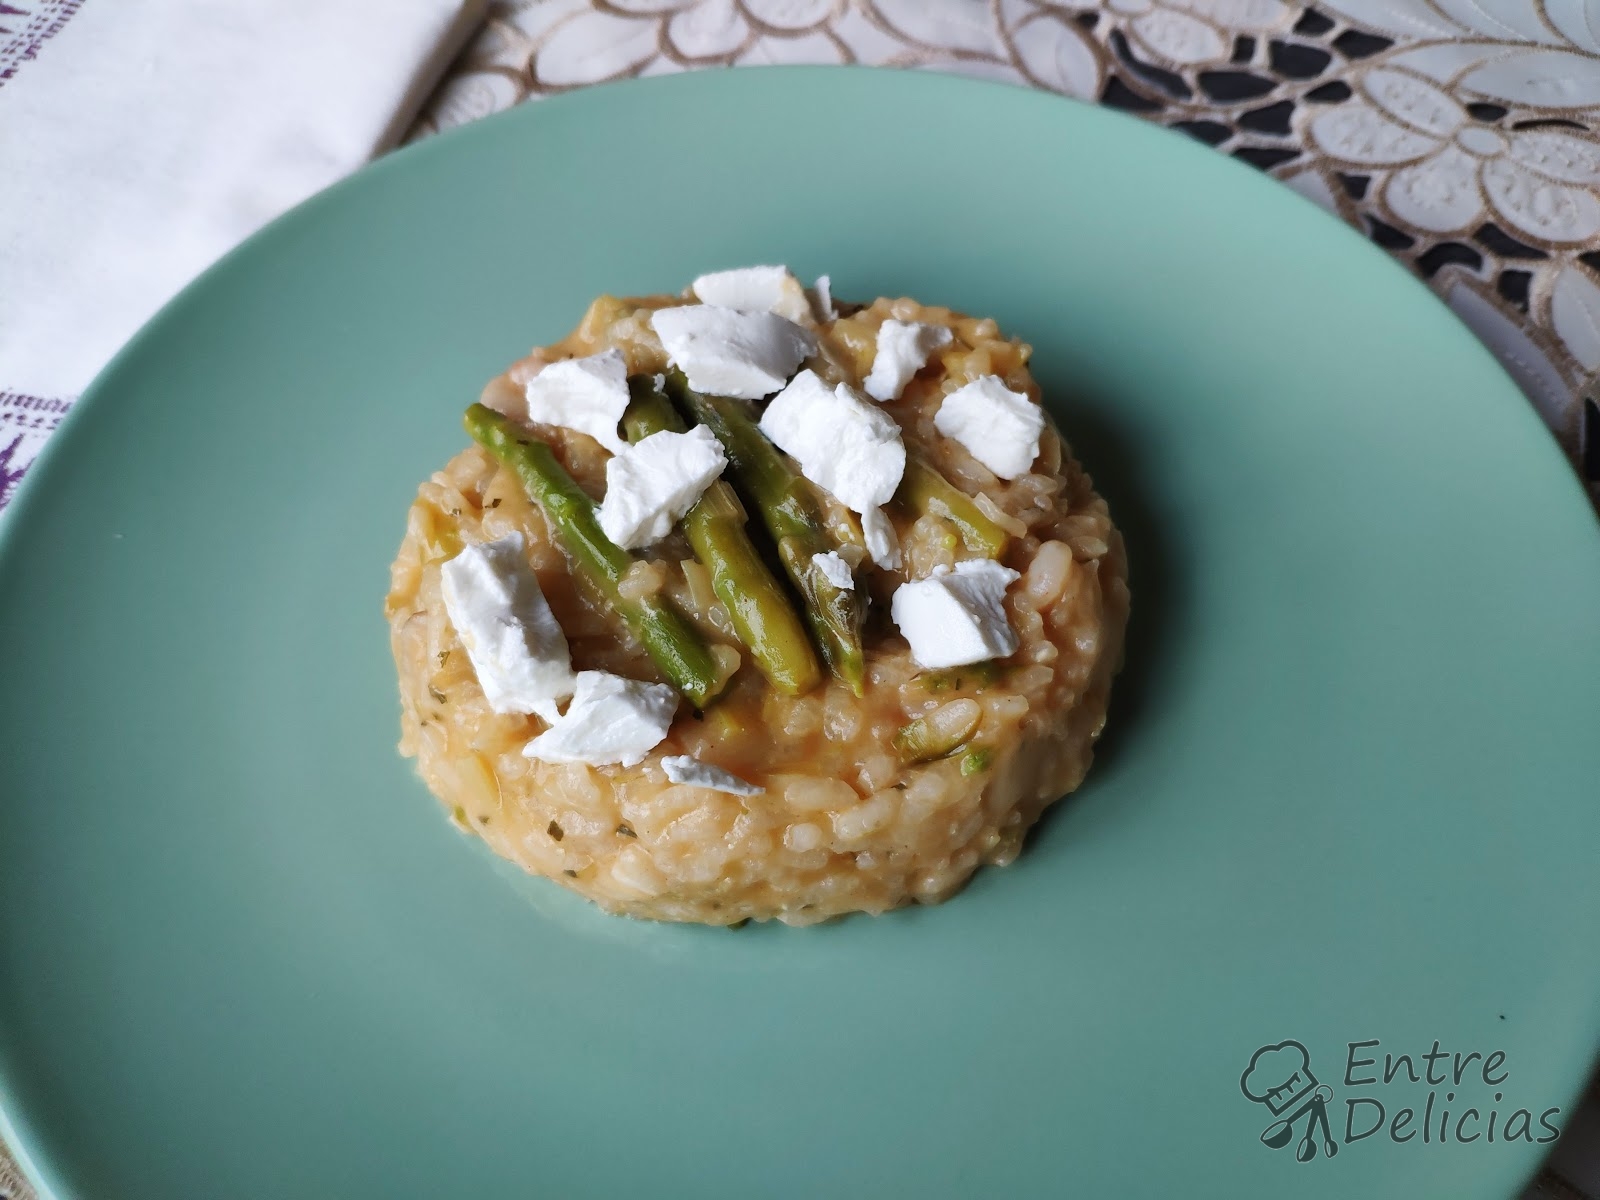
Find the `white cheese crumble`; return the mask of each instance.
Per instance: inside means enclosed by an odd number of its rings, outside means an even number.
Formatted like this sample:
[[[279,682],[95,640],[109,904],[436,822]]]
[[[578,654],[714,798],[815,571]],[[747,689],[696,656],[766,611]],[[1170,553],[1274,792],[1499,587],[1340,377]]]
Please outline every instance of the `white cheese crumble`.
[[[812,562],[822,573],[825,578],[837,589],[850,591],[855,590],[855,581],[850,567],[836,552],[828,551],[813,556]]]
[[[938,431],[956,441],[998,477],[1010,480],[1026,472],[1039,454],[1040,437],[1046,425],[1043,410],[1024,394],[1012,391],[996,376],[986,374],[945,397],[933,420]]]
[[[528,421],[567,428],[587,434],[605,448],[617,454],[627,445],[618,434],[618,424],[629,402],[625,360],[619,351],[612,349],[587,357],[549,363],[525,384]]]
[[[891,605],[891,617],[910,644],[913,661],[922,669],[960,666],[1014,654],[1020,641],[1009,625],[1002,601],[1008,585],[1019,578],[1019,573],[987,559],[960,561],[953,569],[941,566],[929,578],[905,583],[895,591]]]
[[[831,296],[831,280],[829,275],[821,275],[815,281],[812,291],[817,321],[834,321],[838,315]]]
[[[620,764],[629,767],[637,764],[667,735],[678,704],[678,694],[671,686],[628,679],[605,671],[583,671],[576,674],[574,694],[565,714],[523,748],[524,757],[552,763]]]
[[[598,511],[598,521],[608,537],[623,549],[638,549],[665,537],[727,465],[724,449],[714,434],[705,426],[696,426],[686,433],[659,430],[613,456],[606,464],[606,493]]]
[[[747,312],[772,312],[798,323],[806,322],[813,314],[801,283],[784,266],[763,265],[715,272],[699,276],[692,285],[692,293],[701,303]]]
[[[764,793],[765,788],[751,783],[730,772],[710,764],[701,763],[690,755],[662,757],[661,765],[670,782],[677,784],[686,784],[741,796],[750,796]]]
[[[895,528],[882,508],[875,508],[859,514],[866,549],[873,562],[886,569],[898,569],[902,563],[900,544]]]
[[[522,534],[513,532],[496,541],[468,546],[441,567],[441,589],[447,615],[462,642],[491,710],[504,714],[534,713],[552,723],[558,715],[557,701],[573,693],[574,681],[568,644],[528,563]]]
[[[879,331],[872,368],[864,383],[864,390],[878,402],[898,399],[909,380],[926,365],[931,353],[953,342],[953,335],[947,327],[928,324],[904,322],[891,319],[884,321]]]
[[[801,371],[771,402],[760,419],[760,428],[772,442],[798,461],[803,475],[859,514],[877,509],[892,497],[903,476],[906,455],[899,427],[892,418],[845,383],[831,389],[811,370]]]
[[[756,400],[780,390],[803,360],[817,350],[816,336],[805,328],[771,312],[744,312],[705,303],[661,309],[652,314],[651,323],[671,361],[683,370],[691,387],[703,392]]]

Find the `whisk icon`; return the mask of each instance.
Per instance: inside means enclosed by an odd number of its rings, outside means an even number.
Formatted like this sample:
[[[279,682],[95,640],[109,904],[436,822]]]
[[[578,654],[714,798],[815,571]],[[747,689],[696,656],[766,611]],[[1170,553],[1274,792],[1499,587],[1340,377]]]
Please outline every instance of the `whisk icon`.
[[[1298,1161],[1305,1162],[1317,1156],[1319,1141],[1326,1156],[1331,1157],[1338,1151],[1327,1116],[1327,1105],[1333,1096],[1332,1088],[1318,1082],[1310,1067],[1308,1050],[1298,1041],[1288,1040],[1258,1048],[1240,1079],[1241,1092],[1251,1101],[1265,1105],[1277,1120],[1262,1133],[1261,1141],[1270,1148],[1282,1148],[1293,1139],[1296,1125],[1303,1117],[1308,1118],[1295,1152]]]

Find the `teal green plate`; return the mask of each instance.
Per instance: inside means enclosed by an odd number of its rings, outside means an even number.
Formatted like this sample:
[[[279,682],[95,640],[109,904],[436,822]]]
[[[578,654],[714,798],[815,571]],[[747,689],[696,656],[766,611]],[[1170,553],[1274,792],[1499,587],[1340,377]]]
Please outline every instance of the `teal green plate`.
[[[396,154],[277,222],[186,291],[107,369],[24,487],[0,543],[0,1100],[10,1137],[53,1197],[192,1198],[1038,1196],[1506,1198],[1543,1156],[1541,1116],[1558,1129],[1600,1043],[1600,737],[1600,532],[1566,464],[1524,400],[1460,324],[1379,252],[1284,188],[1181,137],[1044,95],[920,74],[761,69],[625,84],[546,101]],[[1030,342],[1060,423],[1111,499],[1133,554],[1133,639],[1102,761],[1012,868],[985,871],[951,904],[807,929],[667,927],[608,918],[550,884],[521,877],[453,830],[402,758],[381,598],[413,488],[463,444],[459,411],[510,360],[571,327],[595,293],[675,290],[702,269],[768,261],[831,276],[843,297],[907,294],[994,317]],[[1306,1048],[1337,1153],[1296,1161],[1310,1112],[1272,1149],[1274,1115],[1240,1086],[1255,1050],[1292,1038]],[[1469,1058],[1460,1085],[1363,1084],[1385,1051],[1417,1058],[1435,1043]]]

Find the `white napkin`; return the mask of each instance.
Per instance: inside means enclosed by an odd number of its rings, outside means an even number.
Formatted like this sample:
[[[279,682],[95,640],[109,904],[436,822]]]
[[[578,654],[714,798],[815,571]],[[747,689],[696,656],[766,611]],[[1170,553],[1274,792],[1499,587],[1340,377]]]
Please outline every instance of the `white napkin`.
[[[0,453],[33,414],[75,397],[127,338],[188,280],[264,222],[357,167],[397,139],[440,74],[483,16],[482,0],[87,0],[11,0],[0,8],[0,398]]]

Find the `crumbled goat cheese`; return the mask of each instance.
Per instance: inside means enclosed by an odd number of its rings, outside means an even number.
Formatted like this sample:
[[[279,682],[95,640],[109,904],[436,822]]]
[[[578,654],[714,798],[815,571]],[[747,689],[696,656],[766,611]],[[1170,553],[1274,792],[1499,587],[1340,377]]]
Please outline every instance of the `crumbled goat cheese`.
[[[557,719],[557,702],[574,692],[574,680],[568,644],[529,565],[522,535],[515,531],[496,541],[468,546],[441,567],[441,589],[447,615],[463,645],[491,710],[504,714],[534,713],[549,721]]]
[[[855,590],[855,585],[853,574],[849,566],[836,552],[829,551],[814,555],[812,561],[833,586],[841,590]]]
[[[1014,654],[1020,641],[1009,624],[1002,601],[1008,585],[1020,577],[1017,572],[988,559],[961,561],[952,569],[941,566],[929,578],[905,583],[895,591],[891,605],[891,617],[910,644],[913,661],[922,668],[956,667]]]
[[[1040,437],[1045,427],[1043,410],[1024,394],[1012,391],[997,376],[987,375],[974,380],[945,397],[933,420],[938,431],[956,441],[999,478],[1013,479],[1027,471],[1039,453]]]
[[[612,349],[588,357],[558,361],[545,366],[525,384],[528,421],[563,427],[587,434],[605,448],[617,454],[627,445],[618,434],[618,424],[629,402],[625,360],[619,351]]]
[[[662,757],[661,764],[670,782],[677,784],[687,784],[736,795],[747,796],[762,794],[766,788],[751,783],[732,773],[710,764],[701,763],[690,755]]]
[[[818,348],[814,333],[772,312],[741,312],[730,308],[698,303],[657,310],[650,320],[670,360],[682,369],[692,388],[710,393],[756,400],[780,390],[801,363]]]
[[[869,556],[877,565],[886,569],[898,569],[902,564],[902,559],[899,540],[895,528],[882,508],[875,508],[859,514],[865,546]]]
[[[908,381],[925,366],[932,352],[951,343],[953,336],[947,327],[920,323],[911,323],[890,319],[884,321],[879,331],[872,368],[864,384],[864,390],[878,402],[898,399]]]
[[[523,748],[524,757],[553,763],[620,764],[626,768],[637,764],[667,735],[678,704],[678,694],[671,686],[628,679],[603,671],[581,671],[576,676],[574,694],[565,714]]]
[[[776,445],[798,461],[804,476],[859,514],[881,507],[892,497],[903,475],[906,457],[900,430],[894,419],[844,383],[830,388],[813,371],[801,371],[771,402],[760,419],[760,428]]]
[[[821,321],[834,321],[838,315],[831,296],[831,278],[827,275],[821,275],[815,281],[812,291],[816,320]]]
[[[692,285],[693,294],[701,303],[747,312],[772,312],[800,324],[812,318],[812,310],[801,283],[783,266],[764,265],[721,271],[699,276]]]
[[[597,515],[606,536],[623,549],[638,549],[664,538],[724,469],[727,460],[721,443],[706,426],[696,426],[686,433],[661,430],[646,437],[612,457],[606,464],[606,493]]]

